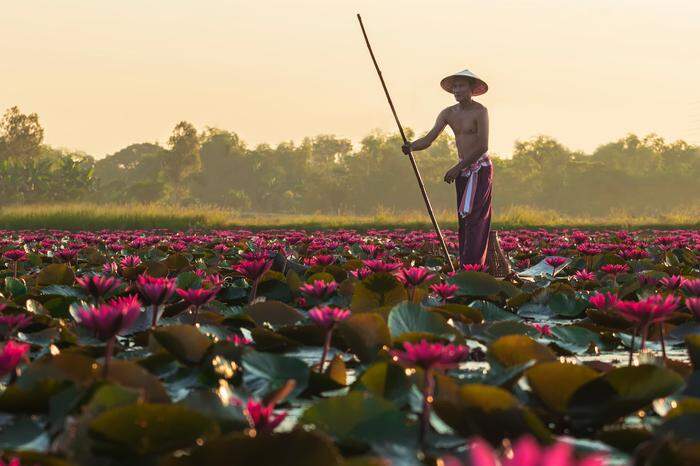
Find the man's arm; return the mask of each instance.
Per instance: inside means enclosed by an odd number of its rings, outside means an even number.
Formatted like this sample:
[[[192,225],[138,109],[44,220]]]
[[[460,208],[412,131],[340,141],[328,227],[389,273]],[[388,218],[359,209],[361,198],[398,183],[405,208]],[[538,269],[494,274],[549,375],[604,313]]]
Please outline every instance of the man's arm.
[[[447,124],[447,118],[446,114],[448,109],[444,109],[438,116],[434,126],[425,136],[407,144],[402,147],[403,151],[407,156],[409,151],[419,151],[428,148],[441,133]]]

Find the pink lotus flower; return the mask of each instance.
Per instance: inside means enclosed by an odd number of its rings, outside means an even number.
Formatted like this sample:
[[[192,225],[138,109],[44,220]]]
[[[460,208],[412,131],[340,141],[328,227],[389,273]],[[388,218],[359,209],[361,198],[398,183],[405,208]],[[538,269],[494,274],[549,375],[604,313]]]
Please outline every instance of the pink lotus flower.
[[[232,334],[234,335],[229,335],[226,337],[226,341],[232,343],[237,347],[242,346],[247,346],[252,344],[253,340],[240,336],[236,334]]]
[[[334,281],[328,282],[321,280],[314,280],[313,284],[305,284],[299,287],[299,291],[306,295],[315,298],[320,301],[325,301],[329,299],[338,288],[338,283]]]
[[[141,306],[137,297],[132,295],[127,297],[116,298],[104,304],[78,308],[73,314],[75,319],[83,326],[93,331],[100,340],[107,341],[132,326],[138,317],[141,311]]]
[[[465,271],[486,272],[487,270],[487,265],[485,264],[463,264],[462,266],[462,270]]]
[[[700,279],[687,279],[682,285],[682,289],[688,294],[696,297],[700,297]]]
[[[672,295],[665,296],[657,295],[653,295],[645,299],[637,302],[633,301],[620,301],[615,305],[621,315],[635,325],[635,336],[637,332],[641,332],[642,338],[640,348],[644,349],[646,343],[648,330],[649,326],[656,323],[660,323],[668,319],[677,308],[680,302],[680,298]],[[662,351],[665,359],[665,347],[662,326],[661,333]],[[630,365],[632,358],[632,352],[634,344],[633,338],[630,350]]]
[[[217,287],[213,288],[182,289],[179,288],[175,290],[178,295],[191,306],[199,307],[212,301],[220,290],[220,288]]]
[[[319,365],[320,372],[323,372],[326,359],[331,343],[333,330],[338,323],[350,317],[351,311],[347,309],[342,309],[337,307],[325,306],[317,307],[309,311],[308,315],[314,322],[325,330],[325,337],[323,349]]]
[[[0,354],[0,377],[4,376],[15,370],[16,367],[29,351],[30,347],[28,344],[18,343],[10,339],[4,346]]]
[[[668,290],[677,290],[685,283],[685,279],[681,276],[678,275],[674,275],[669,277],[665,277],[659,280],[659,284]]]
[[[70,263],[75,260],[77,256],[79,251],[76,249],[69,249],[65,248],[67,249],[63,249],[57,250],[54,254],[54,256],[65,262]]]
[[[414,367],[415,366],[425,369],[445,369],[455,367],[461,362],[467,360],[469,353],[469,347],[462,345],[445,345],[441,343],[430,343],[424,339],[417,343],[403,342],[403,350],[392,350],[391,353],[394,360],[408,366]]]
[[[121,259],[120,263],[121,267],[128,268],[135,268],[142,264],[142,261],[140,257],[135,255],[131,255],[125,257]]]
[[[558,442],[551,446],[545,447],[540,447],[536,440],[531,436],[527,435],[516,441],[512,448],[502,455],[498,455],[487,442],[479,438],[471,441],[469,453],[471,466],[605,466],[605,456],[593,454],[579,460],[575,458],[573,449],[571,445],[563,442]],[[445,466],[450,466],[460,464],[445,462]]]
[[[685,303],[686,307],[693,313],[696,319],[700,320],[700,297],[689,297],[691,298],[686,298]]]
[[[313,257],[308,261],[309,265],[314,266],[327,266],[333,264],[335,261],[335,256],[328,254],[323,255],[317,255]]]
[[[610,310],[614,309],[619,301],[618,297],[610,292],[606,292],[605,294],[597,293],[594,295],[589,297],[589,303],[593,305],[597,309],[603,311]]]
[[[171,298],[175,291],[176,285],[176,280],[174,279],[158,277],[152,277],[146,274],[142,274],[137,278],[136,287],[139,293],[146,303],[153,306],[157,306],[161,305]]]
[[[402,267],[402,264],[399,262],[390,263],[392,262],[386,262],[382,260],[375,260],[362,260],[363,264],[373,272],[375,273],[384,272],[388,272],[390,273]]]
[[[574,279],[578,281],[594,281],[596,278],[595,274],[585,269],[581,269],[583,270],[577,271],[574,275]]]
[[[555,270],[559,267],[566,263],[568,259],[564,257],[558,256],[554,256],[550,257],[546,257],[545,262]]]
[[[343,309],[336,307],[326,306],[322,306],[310,310],[308,314],[311,319],[318,325],[326,329],[329,329],[333,327],[338,323],[350,317],[351,311],[347,309]]]
[[[531,262],[530,263],[530,259],[521,259],[516,262],[516,268],[521,269],[525,269],[529,267]]]
[[[0,466],[21,466],[20,458],[16,457],[12,457],[6,464],[1,458],[0,461]]]
[[[118,289],[122,282],[117,277],[98,275],[84,275],[84,276],[76,278],[76,282],[88,293],[96,299],[102,298]]]
[[[615,276],[619,274],[628,272],[630,269],[627,264],[608,264],[600,267],[600,270],[605,273]]]
[[[370,268],[366,267],[362,267],[351,271],[349,273],[359,280],[362,280],[373,273],[373,272]]]
[[[3,259],[12,262],[24,262],[28,260],[27,254],[24,250],[18,249],[14,249],[6,251],[2,254]]]
[[[232,267],[235,271],[242,275],[251,282],[255,282],[266,272],[272,267],[272,261],[268,259],[257,259],[253,260],[244,260],[240,262]]]
[[[20,314],[16,314],[0,315],[0,326],[3,326],[8,329],[7,334],[12,334],[16,331],[31,325],[32,321],[33,321],[31,317],[21,313]],[[5,309],[5,305],[0,305],[0,312]]]
[[[108,275],[116,275],[118,272],[118,266],[116,262],[107,262],[103,264],[102,270],[103,274]]]
[[[429,269],[422,267],[401,268],[395,277],[405,285],[411,287],[416,287],[428,280],[430,280],[436,276],[430,273]]]
[[[429,289],[436,294],[441,297],[444,302],[454,297],[459,288],[457,285],[453,284],[443,283],[436,284],[430,285]]]
[[[244,411],[251,427],[260,433],[268,434],[272,433],[287,416],[287,412],[274,413],[275,403],[265,404],[249,399],[246,404]]]
[[[434,371],[455,367],[461,362],[467,360],[470,352],[467,346],[437,343],[430,344],[424,339],[415,344],[408,342],[403,343],[403,350],[390,350],[393,360],[409,367],[419,367],[423,369],[423,405],[420,419],[419,442],[424,443],[430,428],[430,409],[433,401],[434,385]]]
[[[546,336],[552,336],[551,328],[548,324],[543,324],[533,323],[532,325],[541,335]]]

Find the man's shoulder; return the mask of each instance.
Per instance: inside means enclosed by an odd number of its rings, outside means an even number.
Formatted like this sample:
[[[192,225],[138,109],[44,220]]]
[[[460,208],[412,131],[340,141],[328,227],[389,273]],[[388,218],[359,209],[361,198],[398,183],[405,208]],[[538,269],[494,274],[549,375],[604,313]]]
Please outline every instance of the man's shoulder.
[[[481,112],[482,111],[487,111],[487,107],[480,103],[476,101],[472,101],[476,110]]]

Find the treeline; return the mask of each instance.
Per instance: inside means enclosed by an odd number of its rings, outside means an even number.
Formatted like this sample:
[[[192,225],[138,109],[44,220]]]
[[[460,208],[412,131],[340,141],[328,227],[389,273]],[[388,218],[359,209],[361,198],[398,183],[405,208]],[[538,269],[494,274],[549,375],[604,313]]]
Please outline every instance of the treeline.
[[[410,164],[402,154],[398,135],[370,134],[355,148],[350,140],[327,135],[272,146],[264,144],[249,148],[234,132],[211,128],[200,132],[189,122],[178,122],[165,147],[154,143],[136,143],[98,161],[86,154],[55,150],[43,143],[43,131],[36,114],[24,115],[15,106],[6,112],[0,123],[0,204],[55,201],[138,202],[163,202],[184,205],[216,205],[244,211],[279,213],[340,213],[369,214],[383,209],[398,212],[423,209],[423,205]],[[542,136],[516,144],[511,159],[495,157],[494,208],[520,205],[553,210],[570,215],[607,215],[611,212],[624,212],[629,215],[653,215],[697,204],[700,173],[700,149],[682,141],[668,142],[655,135],[643,137],[628,135],[623,139],[600,146],[591,154],[573,151],[551,138]],[[427,150],[415,154],[433,205],[438,209],[452,209],[456,203],[455,187],[442,181],[445,171],[458,160],[452,136],[444,134]]]

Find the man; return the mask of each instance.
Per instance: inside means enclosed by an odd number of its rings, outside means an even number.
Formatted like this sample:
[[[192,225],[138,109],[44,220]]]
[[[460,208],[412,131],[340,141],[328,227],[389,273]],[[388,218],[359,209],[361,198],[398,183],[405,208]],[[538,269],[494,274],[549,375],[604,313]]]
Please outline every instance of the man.
[[[448,124],[454,133],[460,161],[447,171],[443,180],[448,183],[456,182],[459,232],[459,253],[460,265],[485,263],[491,220],[492,164],[488,155],[488,140],[489,126],[487,108],[471,98],[483,94],[488,90],[487,84],[467,69],[443,79],[440,84],[444,90],[453,94],[458,103],[443,110],[438,116],[435,125],[424,137],[408,143],[401,148],[407,156],[411,151],[419,151],[428,148]]]

